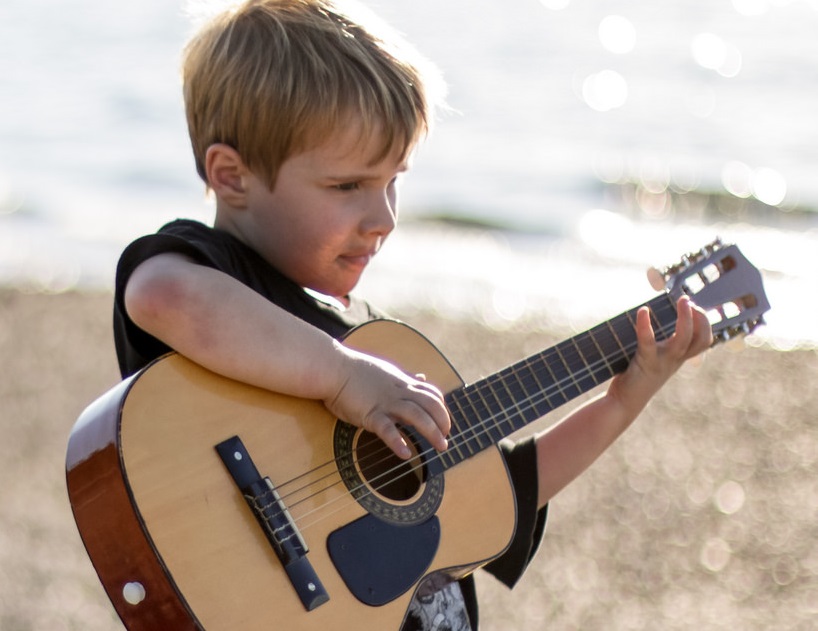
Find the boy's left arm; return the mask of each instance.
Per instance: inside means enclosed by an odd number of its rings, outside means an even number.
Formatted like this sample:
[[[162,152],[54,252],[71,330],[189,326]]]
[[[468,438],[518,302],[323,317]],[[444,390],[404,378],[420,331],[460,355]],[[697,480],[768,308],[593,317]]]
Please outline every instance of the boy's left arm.
[[[636,418],[649,401],[684,362],[710,347],[712,340],[711,326],[704,312],[692,304],[686,296],[678,301],[676,330],[670,338],[661,342],[656,341],[647,308],[643,307],[637,314],[636,328],[638,343],[637,352],[626,371],[614,378],[605,394],[580,407],[564,419],[536,436],[538,471],[538,499],[540,508],[594,462]]]

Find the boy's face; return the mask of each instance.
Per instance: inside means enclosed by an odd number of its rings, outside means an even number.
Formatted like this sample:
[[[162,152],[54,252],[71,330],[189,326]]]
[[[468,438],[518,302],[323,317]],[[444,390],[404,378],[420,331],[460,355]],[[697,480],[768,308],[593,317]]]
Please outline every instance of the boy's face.
[[[363,140],[354,124],[317,147],[291,157],[281,165],[274,190],[270,191],[254,173],[246,179],[247,207],[240,211],[239,236],[282,273],[300,285],[339,298],[347,295],[358,282],[365,268],[396,225],[398,209],[397,181],[400,174],[408,169],[408,164],[399,148],[395,148],[380,162],[373,164],[371,158],[379,147],[377,138]]]

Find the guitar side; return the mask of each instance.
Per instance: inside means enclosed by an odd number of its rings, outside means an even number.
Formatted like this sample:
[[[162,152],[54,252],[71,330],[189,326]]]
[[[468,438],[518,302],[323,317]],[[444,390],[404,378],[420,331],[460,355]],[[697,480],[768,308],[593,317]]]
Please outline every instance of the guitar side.
[[[417,584],[382,606],[365,605],[350,593],[328,553],[326,541],[333,532],[367,514],[341,482],[325,483],[325,463],[334,462],[333,431],[336,422],[320,404],[278,395],[219,377],[174,354],[154,364],[135,379],[108,394],[108,403],[92,406],[77,423],[67,461],[69,491],[80,531],[99,575],[118,613],[129,629],[309,629],[399,628]],[[436,514],[440,524],[440,545],[422,578],[468,571],[499,555],[511,539],[515,522],[514,499],[499,450],[489,449],[445,473],[445,491]],[[280,563],[213,447],[234,434],[241,437],[261,474],[280,484],[303,472],[298,487],[314,491],[281,489],[308,545],[311,563],[331,600],[308,613],[300,603]],[[447,392],[462,382],[442,355],[422,336],[406,326],[380,320],[356,329],[345,342],[350,346],[391,360],[407,372],[420,373]],[[142,583],[146,599],[135,606],[125,601],[122,590],[125,583]]]
[[[171,581],[167,570],[156,555],[129,490],[126,473],[122,467],[119,434],[122,407],[135,380],[131,378],[119,384],[86,408],[75,424],[69,438],[66,460],[66,482],[69,499],[77,526],[89,557],[119,617],[128,629],[153,629],[164,628],[182,631],[199,628]],[[137,607],[126,600],[126,586],[137,580],[145,591],[143,600]]]

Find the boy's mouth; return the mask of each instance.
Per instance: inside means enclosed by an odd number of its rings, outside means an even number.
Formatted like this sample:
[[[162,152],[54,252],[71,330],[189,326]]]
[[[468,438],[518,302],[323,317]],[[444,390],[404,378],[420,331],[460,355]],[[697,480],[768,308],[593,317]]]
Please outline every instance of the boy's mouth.
[[[369,251],[358,254],[346,254],[339,257],[345,264],[355,268],[364,269],[375,255],[375,251]]]

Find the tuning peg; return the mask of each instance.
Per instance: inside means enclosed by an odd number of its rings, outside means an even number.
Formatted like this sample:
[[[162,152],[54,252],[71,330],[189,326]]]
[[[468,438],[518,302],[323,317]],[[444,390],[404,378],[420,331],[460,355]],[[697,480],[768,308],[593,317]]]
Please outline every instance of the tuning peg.
[[[720,338],[722,342],[726,342],[734,337],[734,333],[728,329],[723,329],[720,334]]]
[[[665,275],[656,267],[652,267],[647,270],[647,278],[652,288],[657,291],[663,291],[666,287],[667,284]]]

